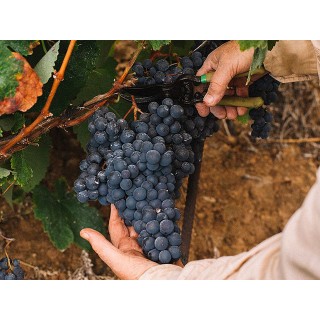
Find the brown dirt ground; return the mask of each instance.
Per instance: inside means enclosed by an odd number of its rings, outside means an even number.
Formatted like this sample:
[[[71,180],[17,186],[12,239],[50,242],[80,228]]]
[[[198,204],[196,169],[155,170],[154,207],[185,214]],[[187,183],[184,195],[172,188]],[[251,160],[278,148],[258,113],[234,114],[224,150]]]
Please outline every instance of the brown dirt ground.
[[[224,255],[234,255],[249,249],[271,236],[282,231],[289,218],[301,204],[305,196],[315,180],[315,175],[319,160],[319,144],[283,144],[264,141],[251,142],[248,135],[249,129],[238,124],[234,125],[225,123],[233,134],[228,136],[225,125],[215,136],[206,139],[190,253],[190,260],[218,257]],[[34,218],[30,198],[28,197],[21,203],[15,204],[13,210],[2,200],[0,200],[0,214],[3,218],[0,229],[5,236],[16,239],[11,244],[8,252],[11,257],[20,259],[25,265],[26,279],[116,279],[110,269],[104,265],[94,252],[87,254],[74,245],[63,252],[57,251],[43,231],[41,222]],[[273,107],[276,117],[275,128],[271,138],[299,138],[298,132],[303,132],[303,137],[319,135],[320,106],[319,101],[319,89],[313,82],[308,85],[282,85],[282,97],[279,103]],[[65,176],[71,186],[78,173],[78,162],[83,156],[83,152],[71,131],[53,130],[51,134],[54,142],[51,165],[45,181],[50,186],[59,176]],[[98,206],[107,225],[109,212],[107,208],[102,208]],[[3,256],[4,241],[0,239],[0,256]],[[184,195],[178,203],[178,207],[183,208]],[[283,105],[286,109],[287,115],[283,116]],[[287,111],[289,104],[291,112]],[[300,121],[305,116],[305,121]]]

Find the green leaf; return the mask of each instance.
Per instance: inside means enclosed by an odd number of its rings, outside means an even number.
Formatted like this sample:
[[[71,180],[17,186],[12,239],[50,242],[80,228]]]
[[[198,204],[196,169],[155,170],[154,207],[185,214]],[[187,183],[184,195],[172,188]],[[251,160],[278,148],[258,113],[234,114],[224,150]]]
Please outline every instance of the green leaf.
[[[0,62],[1,60],[0,67],[0,101],[4,100],[7,97],[14,97],[18,83],[17,76],[23,72],[23,63],[15,58],[10,51],[5,45],[2,40],[0,43]]]
[[[257,48],[263,48],[268,46],[268,41],[266,40],[239,40],[238,42],[240,46],[241,51],[244,51],[249,49],[252,48],[256,49]]]
[[[33,198],[35,206],[34,212],[36,218],[42,221],[44,228],[53,244],[60,250],[64,250],[73,242],[85,249],[90,249],[90,245],[78,235],[82,229],[87,227],[92,228],[104,234],[105,233],[103,221],[97,209],[84,204],[79,203],[76,199],[73,193],[66,192],[66,186],[64,180],[59,180],[56,185],[55,192],[53,193],[43,186],[38,186],[34,189]]]
[[[59,49],[60,41],[57,41],[51,48],[42,58],[37,64],[34,69],[40,78],[40,79],[43,84],[47,83],[51,76],[54,71],[54,66],[57,59],[59,53]]]
[[[162,46],[170,44],[171,40],[151,40],[147,41],[149,42],[153,50],[157,51],[158,49],[159,51]]]
[[[92,40],[88,41],[78,41],[72,54],[65,73],[64,79],[61,83],[53,100],[50,110],[54,115],[58,115],[70,105],[87,82],[88,77],[91,71],[95,69],[96,60],[98,56],[98,47],[95,41]],[[52,76],[45,86],[43,95],[39,97],[37,102],[32,111],[40,112],[49,94],[51,86],[53,82]],[[55,65],[57,70],[59,69],[68,47],[69,41],[60,41],[59,55]]]
[[[100,94],[107,92],[112,86],[114,82],[115,76],[116,78],[116,73],[115,69],[117,65],[117,63],[113,57],[109,57],[104,64],[105,65],[94,70],[89,74],[88,79],[86,84],[79,94],[78,94],[76,99],[71,104],[77,105],[82,103]]]
[[[27,162],[24,155],[24,151],[22,151],[14,153],[11,159],[11,167],[14,171],[14,176],[17,183],[18,184],[23,187],[23,186],[27,185],[33,176],[33,171],[32,169]]]
[[[250,48],[254,48],[254,53],[253,60],[250,67],[247,80],[247,83],[249,83],[253,71],[262,66],[267,52],[268,50],[268,41],[266,40],[239,40],[238,42],[242,51],[246,50]]]
[[[11,172],[12,171],[5,168],[1,168],[0,166],[0,179],[3,178],[8,177],[10,174]]]
[[[33,50],[33,47],[37,46],[38,42],[33,40],[6,40],[4,41],[3,41],[6,46],[9,47],[16,52],[18,52],[24,56],[32,54]]]
[[[249,112],[247,112],[247,113],[241,116],[238,116],[237,119],[240,123],[245,124],[247,124],[248,123],[250,119]]]
[[[267,46],[263,48],[256,48],[254,52],[253,59],[253,60],[250,67],[248,76],[247,83],[249,83],[252,72],[261,67],[263,64],[267,51],[268,51]]]
[[[2,187],[2,196],[6,201],[13,210],[13,185],[9,186],[11,185],[9,183],[5,183]]]
[[[73,242],[74,238],[73,233],[68,224],[67,215],[68,214],[63,206],[47,188],[43,186],[38,186],[34,189],[33,196],[33,201],[35,205],[34,212],[36,218],[42,221],[43,225],[44,231],[48,233],[50,239],[57,249],[64,250]]]
[[[78,125],[73,127],[73,132],[77,135],[77,139],[80,143],[82,148],[85,150],[86,150],[86,146],[88,142],[90,139],[90,133],[88,130],[88,123],[89,122],[85,121]]]
[[[51,140],[49,136],[42,136],[41,140],[38,143],[39,146],[30,146],[23,150],[24,157],[27,164],[31,169],[33,173],[32,177],[28,181],[23,187],[24,192],[30,192],[34,187],[40,183],[45,176],[50,162]]]
[[[21,129],[25,122],[25,120],[24,115],[20,112],[16,112],[13,114],[0,116],[0,127],[1,131],[11,131],[12,133],[16,133],[17,131]]]

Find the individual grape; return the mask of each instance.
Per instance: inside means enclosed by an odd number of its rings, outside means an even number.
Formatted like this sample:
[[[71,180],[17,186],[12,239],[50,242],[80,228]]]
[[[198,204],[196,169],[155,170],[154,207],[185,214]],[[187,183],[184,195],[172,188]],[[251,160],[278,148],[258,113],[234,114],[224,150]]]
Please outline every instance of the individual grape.
[[[159,258],[159,250],[155,249],[153,249],[149,251],[147,255],[149,259],[155,262],[158,262]]]
[[[163,236],[160,236],[155,239],[155,248],[160,251],[167,249],[169,243],[167,238]]]
[[[174,232],[170,234],[167,238],[171,246],[180,246],[182,242],[180,233]]]
[[[151,234],[153,235],[159,232],[160,230],[160,225],[158,221],[156,220],[152,220],[147,223],[146,224],[146,231]]]
[[[155,65],[158,70],[164,72],[168,70],[169,68],[169,64],[165,59],[161,59],[157,61]]]
[[[134,197],[136,201],[140,201],[145,199],[147,194],[146,190],[143,188],[141,187],[139,187],[135,189],[133,193],[133,197]]]
[[[179,246],[170,246],[168,249],[169,253],[170,252],[172,259],[177,260],[181,257],[181,251]]]
[[[132,186],[132,183],[131,179],[122,179],[122,181],[120,183],[120,188],[125,191],[129,190]]]
[[[155,248],[154,241],[155,243],[155,239],[152,237],[147,237],[145,238],[144,238],[142,243],[143,243],[142,247],[145,252],[149,252],[151,250]]]
[[[170,220],[163,220],[162,222],[161,220],[160,227],[160,232],[164,235],[168,235],[172,233],[174,229],[174,225],[172,221]]]
[[[144,69],[142,65],[135,64],[132,68],[133,71],[135,72],[136,76],[140,77],[143,76],[144,72]]]
[[[165,264],[170,263],[170,262],[172,258],[172,257],[169,251],[167,250],[162,250],[161,252],[160,250],[159,257],[159,262],[163,264]]]

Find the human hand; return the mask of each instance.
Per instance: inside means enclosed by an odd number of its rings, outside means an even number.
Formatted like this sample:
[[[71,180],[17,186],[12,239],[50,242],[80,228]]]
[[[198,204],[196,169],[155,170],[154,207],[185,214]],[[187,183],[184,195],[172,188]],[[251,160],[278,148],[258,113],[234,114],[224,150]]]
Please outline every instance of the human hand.
[[[207,116],[211,112],[219,119],[235,119],[240,115],[247,113],[247,108],[241,107],[219,106],[218,104],[225,94],[231,94],[226,91],[228,86],[235,75],[246,72],[249,70],[253,58],[254,48],[242,52],[237,41],[229,41],[219,47],[211,53],[209,54],[202,67],[198,70],[197,75],[198,76],[202,75],[214,70],[216,70],[211,80],[207,93],[204,98],[202,103],[197,103],[196,106],[200,116]],[[245,90],[244,84],[238,88],[236,92],[238,96],[247,96],[247,90]],[[236,86],[239,85],[241,80],[235,80],[239,82],[232,85]]]
[[[110,243],[101,233],[89,228],[81,229],[80,236],[88,241],[91,245],[93,249],[99,256],[112,270],[120,279],[134,280],[139,278],[142,274],[150,268],[159,264],[145,258],[139,245],[136,240],[138,235],[132,227],[126,227],[122,219],[119,217],[118,212],[114,205],[111,205],[111,211],[109,223],[109,231],[111,239]]]

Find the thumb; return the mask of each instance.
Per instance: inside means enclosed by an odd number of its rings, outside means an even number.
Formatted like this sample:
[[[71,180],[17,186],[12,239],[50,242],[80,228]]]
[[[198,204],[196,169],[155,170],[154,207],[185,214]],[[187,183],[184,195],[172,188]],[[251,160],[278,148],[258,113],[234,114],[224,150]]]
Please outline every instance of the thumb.
[[[106,264],[110,266],[111,269],[113,269],[115,262],[120,260],[118,259],[122,257],[122,252],[114,246],[100,233],[97,231],[89,228],[81,229],[80,236],[89,242],[93,249]]]
[[[207,93],[204,98],[203,100],[207,107],[212,107],[218,104],[219,102],[223,97],[229,83],[232,79],[233,78],[233,74],[228,70],[227,66],[223,67],[220,65],[215,72],[211,79],[209,87]]]

